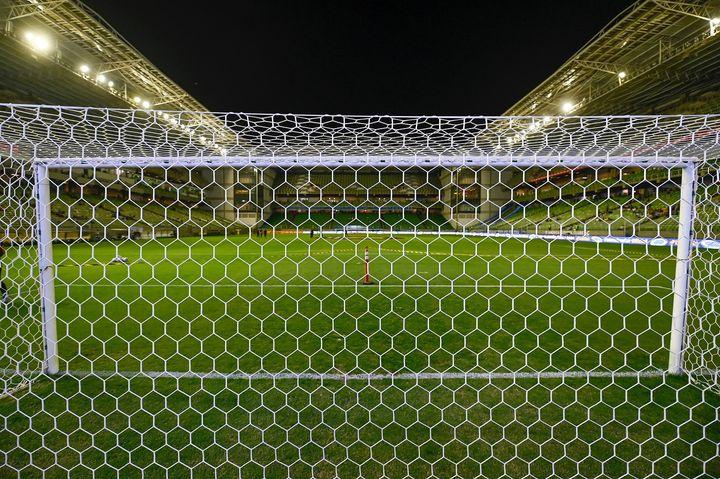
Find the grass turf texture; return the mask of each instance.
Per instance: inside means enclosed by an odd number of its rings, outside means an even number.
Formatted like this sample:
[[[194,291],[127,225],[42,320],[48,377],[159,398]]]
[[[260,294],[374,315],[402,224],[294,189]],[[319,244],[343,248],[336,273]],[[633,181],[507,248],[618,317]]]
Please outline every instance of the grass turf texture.
[[[282,237],[265,239],[212,237],[140,242],[56,245],[59,346],[62,370],[179,371],[234,373],[425,373],[429,372],[616,371],[666,368],[670,326],[671,282],[675,265],[669,249],[576,243],[447,237]],[[0,442],[5,464],[0,474],[32,477],[55,462],[82,478],[98,467],[99,476],[138,477],[145,466],[146,477],[179,477],[218,471],[250,477],[441,476],[538,477],[674,475],[677,471],[690,476],[720,471],[717,457],[719,400],[680,378],[413,379],[340,381],[316,379],[195,379],[62,376],[36,379],[27,390],[0,401]],[[361,286],[364,247],[371,249],[374,286]],[[9,256],[9,274],[19,282],[32,260]],[[128,264],[108,264],[118,253],[128,258]],[[67,473],[55,465],[47,475],[61,477]],[[14,303],[7,314],[28,314]]]

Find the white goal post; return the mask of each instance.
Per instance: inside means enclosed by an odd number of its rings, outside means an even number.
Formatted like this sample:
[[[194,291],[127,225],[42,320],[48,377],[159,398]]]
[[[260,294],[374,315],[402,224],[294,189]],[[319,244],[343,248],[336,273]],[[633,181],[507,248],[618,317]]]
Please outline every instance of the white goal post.
[[[37,214],[37,231],[39,284],[41,307],[43,340],[45,356],[44,361],[44,371],[48,374],[57,374],[59,370],[57,343],[56,309],[54,276],[55,276],[52,246],[53,241],[51,211],[50,180],[47,167],[39,162],[35,167],[36,174],[35,179]]]
[[[682,361],[686,323],[686,314],[688,303],[687,297],[689,285],[690,263],[693,228],[693,217],[696,173],[694,164],[689,164],[682,169],[678,226],[678,239],[676,257],[676,269],[673,287],[672,326],[668,371],[673,374],[680,374],[683,370]]]

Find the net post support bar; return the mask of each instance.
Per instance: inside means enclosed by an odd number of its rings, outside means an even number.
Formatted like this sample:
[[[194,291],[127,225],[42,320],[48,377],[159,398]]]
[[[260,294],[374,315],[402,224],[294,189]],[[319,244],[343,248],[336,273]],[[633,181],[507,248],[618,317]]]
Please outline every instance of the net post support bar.
[[[690,269],[690,260],[692,241],[696,171],[695,165],[691,163],[685,166],[682,171],[679,211],[678,238],[676,257],[676,268],[673,286],[673,297],[672,318],[668,372],[672,374],[681,374],[683,370],[683,351],[687,312]]]
[[[35,167],[36,211],[37,221],[38,263],[39,271],[43,343],[45,355],[44,360],[44,372],[48,374],[57,374],[59,370],[59,363],[57,343],[56,305],[54,283],[54,267],[52,245],[52,229],[50,183],[47,166],[39,163]]]

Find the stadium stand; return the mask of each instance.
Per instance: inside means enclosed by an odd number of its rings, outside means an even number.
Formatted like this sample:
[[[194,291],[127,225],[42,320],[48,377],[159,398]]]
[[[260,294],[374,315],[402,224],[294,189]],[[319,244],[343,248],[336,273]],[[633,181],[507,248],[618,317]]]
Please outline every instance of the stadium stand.
[[[557,115],[696,114],[717,113],[720,109],[720,43],[713,6],[705,2],[680,2],[660,0],[636,2],[619,15],[547,79],[506,111],[506,115],[536,115],[553,117]],[[668,219],[659,231],[637,223],[632,214],[619,207],[603,213],[604,217],[592,222],[593,228],[615,234],[623,232],[648,236],[657,234],[675,236],[677,227],[676,208],[672,207],[677,201],[680,170],[672,170],[671,174],[655,171],[623,171],[621,182],[618,170],[604,172],[604,176],[582,179],[587,172],[560,168],[552,172],[539,172],[514,191],[514,200],[531,211],[536,222],[509,218],[505,227],[513,224],[521,229],[558,230],[561,225],[571,225],[571,210],[563,205],[575,205],[577,211],[592,210],[593,197],[633,191],[641,194],[649,186],[658,189],[657,199],[649,207],[655,216],[667,211]],[[535,204],[538,200],[550,205],[560,198],[562,202],[548,208],[546,215]],[[513,141],[524,141],[525,133],[521,132]],[[703,175],[712,175],[713,171],[704,171]]]

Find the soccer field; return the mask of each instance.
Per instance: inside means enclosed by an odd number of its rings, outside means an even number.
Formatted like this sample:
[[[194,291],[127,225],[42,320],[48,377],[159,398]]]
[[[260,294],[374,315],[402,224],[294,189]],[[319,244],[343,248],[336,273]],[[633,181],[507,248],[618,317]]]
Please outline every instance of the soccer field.
[[[54,245],[60,367],[64,377],[51,381],[39,377],[28,390],[0,400],[0,414],[6,421],[0,435],[5,473],[27,466],[26,477],[40,476],[40,469],[58,462],[47,475],[65,477],[64,467],[85,478],[95,467],[99,476],[139,477],[144,469],[145,477],[185,477],[217,471],[249,477],[427,477],[525,477],[667,476],[720,470],[718,396],[689,384],[686,377],[662,377],[667,366],[675,261],[670,248],[453,236],[280,236],[274,237],[208,237],[113,243]],[[8,276],[20,284],[28,271],[10,251]],[[370,250],[372,285],[362,285],[365,247]],[[15,302],[2,320],[4,331],[24,306]],[[110,263],[119,254],[127,263]]]
[[[328,236],[312,240],[290,236],[263,240],[215,237],[193,240],[91,245],[56,248],[60,354],[70,370],[175,371],[234,373],[280,372],[367,373],[572,370],[666,368],[670,326],[671,280],[675,265],[668,248],[612,247],[585,244],[509,241],[453,237],[407,237],[354,240]],[[372,285],[362,285],[364,248],[370,248]],[[128,265],[109,263],[118,254],[128,259]]]

